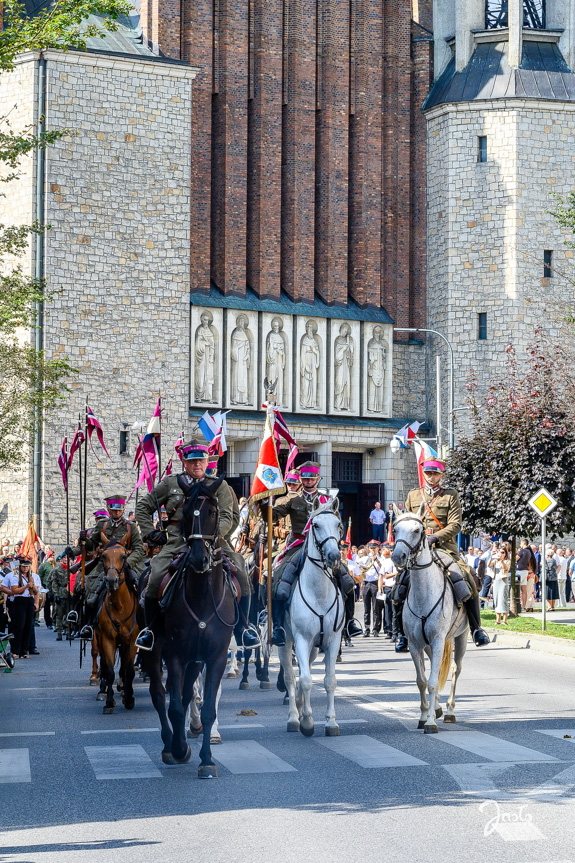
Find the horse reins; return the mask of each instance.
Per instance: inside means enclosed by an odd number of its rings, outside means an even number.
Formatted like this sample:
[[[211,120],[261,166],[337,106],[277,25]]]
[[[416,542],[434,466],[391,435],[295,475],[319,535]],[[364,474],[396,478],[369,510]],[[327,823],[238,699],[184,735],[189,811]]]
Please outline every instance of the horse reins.
[[[127,623],[131,616],[133,616],[133,622],[127,637],[129,639],[133,633],[137,619],[136,611],[137,607],[137,598],[133,594],[133,600],[134,604],[132,610],[125,619],[118,623],[111,615],[108,603],[108,598],[111,591],[108,585],[103,605],[108,617],[118,636],[122,637],[120,630],[123,625]],[[118,584],[115,590],[118,590],[126,581],[125,567],[127,562],[127,555],[119,571],[114,567],[111,566],[104,570],[106,577],[109,569],[115,569],[119,576]],[[107,548],[111,545],[122,545],[115,537]],[[131,538],[131,527],[128,527],[128,531],[129,541]]]
[[[339,613],[339,597],[340,591],[332,574],[323,553],[323,546],[331,539],[335,539],[331,535],[322,540],[318,540],[313,519],[312,517],[311,526],[311,532],[313,536],[315,544],[320,553],[320,561],[310,556],[308,551],[309,543],[309,533],[306,541],[306,545],[304,549],[306,553],[306,560],[310,560],[317,568],[321,570],[335,587],[335,597],[331,605],[323,614],[319,614],[310,604],[304,596],[301,585],[301,577],[297,578],[299,592],[302,599],[307,608],[318,618],[320,623],[319,644],[319,650],[323,653],[324,625],[324,617],[327,616],[334,606],[336,606],[334,633],[336,633],[340,630],[344,623],[345,615],[342,615],[341,623],[337,624]],[[318,516],[323,513],[317,513]]]

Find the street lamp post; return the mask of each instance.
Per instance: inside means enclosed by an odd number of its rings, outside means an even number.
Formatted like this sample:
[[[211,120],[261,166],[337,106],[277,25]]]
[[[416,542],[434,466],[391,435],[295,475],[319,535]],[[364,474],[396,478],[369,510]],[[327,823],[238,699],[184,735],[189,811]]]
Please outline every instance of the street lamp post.
[[[454,356],[452,344],[443,334],[433,329],[423,328],[412,328],[394,327],[394,332],[430,333],[439,337],[446,343],[450,353],[449,399],[449,445],[450,449],[454,449]]]

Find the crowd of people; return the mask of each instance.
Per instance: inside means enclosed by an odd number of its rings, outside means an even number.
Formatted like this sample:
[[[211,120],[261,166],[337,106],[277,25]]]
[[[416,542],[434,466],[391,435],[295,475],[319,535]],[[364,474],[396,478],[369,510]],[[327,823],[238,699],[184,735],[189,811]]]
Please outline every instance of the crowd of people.
[[[2,543],[0,563],[0,632],[10,631],[13,636],[12,643],[12,652],[15,658],[27,658],[31,655],[39,654],[36,644],[35,629],[39,624],[39,611],[44,608],[45,620],[51,624],[50,613],[50,603],[47,599],[50,590],[45,585],[49,579],[48,574],[54,566],[54,553],[51,548],[37,544],[36,552],[39,563],[38,572],[32,571],[32,559],[22,554],[23,542],[16,542],[12,549],[10,542],[7,538]]]

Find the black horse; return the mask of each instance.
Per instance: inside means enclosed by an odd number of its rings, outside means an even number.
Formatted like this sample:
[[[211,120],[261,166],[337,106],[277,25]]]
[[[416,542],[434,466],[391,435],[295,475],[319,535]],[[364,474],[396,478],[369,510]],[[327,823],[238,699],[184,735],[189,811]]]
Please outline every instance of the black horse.
[[[203,742],[200,752],[201,763],[197,771],[200,778],[217,777],[217,770],[212,758],[210,744],[211,729],[216,717],[216,696],[226,665],[231,636],[237,617],[235,599],[224,570],[219,539],[219,514],[216,493],[223,477],[208,485],[196,483],[183,488],[185,496],[182,514],[182,531],[188,549],[179,565],[180,576],[171,601],[164,613],[163,632],[156,640],[155,648],[146,659],[146,669],[150,675],[150,693],[161,722],[161,734],[164,745],[161,759],[167,764],[188,763],[191,757],[191,750],[186,738],[186,715],[193,693],[194,683],[204,664],[206,668],[203,705],[201,711]],[[167,687],[170,697],[169,708],[166,715],[165,690],[162,680],[162,658],[167,666]]]

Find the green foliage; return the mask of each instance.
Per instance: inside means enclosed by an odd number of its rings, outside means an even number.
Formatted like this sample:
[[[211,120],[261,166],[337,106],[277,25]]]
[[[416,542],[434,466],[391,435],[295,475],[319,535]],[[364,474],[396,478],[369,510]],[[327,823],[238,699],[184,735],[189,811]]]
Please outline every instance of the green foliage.
[[[553,195],[556,202],[556,209],[550,212],[555,218],[558,225],[562,228],[571,232],[573,239],[564,239],[564,245],[575,249],[575,192],[571,192],[566,195]]]
[[[483,403],[479,405],[476,383],[472,376],[468,383],[468,400],[472,415],[471,432],[461,437],[448,462],[448,479],[461,493],[465,531],[477,530],[504,532],[514,536],[534,537],[540,533],[540,521],[526,502],[543,485],[559,500],[559,506],[548,518],[548,533],[560,536],[575,531],[575,406],[562,383],[572,375],[558,353],[535,344],[529,349],[526,364],[519,365],[513,347],[508,347],[505,375],[491,386]]]

